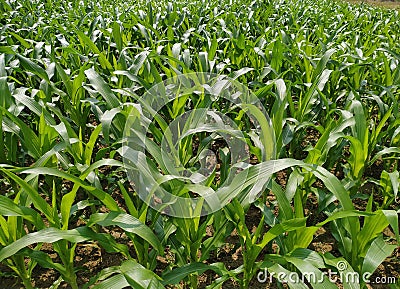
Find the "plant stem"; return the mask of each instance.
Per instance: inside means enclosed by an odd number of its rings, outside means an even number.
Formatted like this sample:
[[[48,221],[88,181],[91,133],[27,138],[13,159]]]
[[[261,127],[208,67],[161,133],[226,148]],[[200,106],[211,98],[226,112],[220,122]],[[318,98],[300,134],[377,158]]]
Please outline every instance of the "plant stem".
[[[14,259],[17,270],[16,272],[21,279],[26,289],[32,289],[35,287],[33,287],[30,279],[31,279],[26,269],[24,257],[22,256],[15,256],[15,259]]]
[[[191,287],[189,288],[193,289],[197,289],[197,287],[198,279],[196,274],[191,274],[189,278],[190,282],[189,280]]]
[[[22,280],[25,287],[25,288],[30,289],[34,289],[34,287],[33,287],[31,282],[30,279],[25,276],[25,277],[20,276]]]

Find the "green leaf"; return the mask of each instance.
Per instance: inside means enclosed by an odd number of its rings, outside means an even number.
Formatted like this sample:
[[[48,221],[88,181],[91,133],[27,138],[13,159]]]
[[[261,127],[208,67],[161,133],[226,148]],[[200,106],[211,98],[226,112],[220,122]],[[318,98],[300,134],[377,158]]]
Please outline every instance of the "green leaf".
[[[305,227],[306,225],[306,218],[293,218],[295,219],[288,220],[274,226],[266,233],[265,233],[261,242],[256,245],[262,249],[263,248],[271,241],[276,237],[286,232],[294,231]]]
[[[220,267],[215,264],[194,263],[190,263],[177,268],[170,271],[165,272],[162,276],[164,285],[168,285],[177,284],[191,274],[196,273],[200,275],[206,271],[211,270],[221,275],[221,272]]]
[[[369,247],[368,244],[382,233],[385,228],[389,225],[388,221],[386,217],[382,211],[378,211],[375,215],[365,218],[364,225],[363,227],[357,236],[357,239],[359,246],[358,256],[364,257]]]
[[[102,271],[100,275],[96,279],[106,279],[92,287],[94,289],[119,289],[129,287],[137,289],[165,289],[160,282],[160,278],[156,274],[149,270],[144,267],[133,260],[129,260],[122,263],[121,267],[116,267],[108,268]]]
[[[16,134],[19,138],[24,147],[27,151],[35,160],[40,158],[42,154],[41,153],[41,148],[39,139],[31,127],[26,124],[20,119],[9,112],[4,107],[0,106],[0,110],[2,111],[3,115],[8,117],[12,122],[8,127],[12,128],[12,132]],[[8,126],[7,119],[3,118],[3,123],[6,123]]]
[[[33,209],[15,204],[10,198],[0,195],[0,215],[3,216],[18,216],[23,218],[29,221],[36,226],[39,230],[44,228],[45,226],[43,222],[42,217],[34,210]]]
[[[49,221],[54,224],[58,224],[58,220],[53,218],[53,211],[52,209],[47,203],[39,194],[36,190],[35,190],[25,181],[7,169],[1,168],[0,166],[0,171],[1,171],[11,179],[15,181],[28,195],[31,199],[33,203],[36,208],[37,209],[44,214]]]
[[[119,52],[123,51],[122,50],[122,39],[121,35],[120,26],[117,22],[114,22],[113,25],[112,30],[113,28],[113,35],[115,42],[116,45]]]
[[[290,257],[285,257],[287,256],[283,257],[289,262],[296,266],[297,268],[304,276],[314,289],[337,289],[337,286],[328,279],[324,273],[314,266],[308,262],[304,260],[296,258]]]
[[[119,211],[121,210],[118,206],[114,199],[107,193],[102,190],[95,187],[89,185],[79,178],[65,172],[61,171],[57,169],[40,167],[42,168],[19,169],[18,171],[22,173],[30,174],[35,175],[50,175],[57,176],[64,179],[69,180],[88,191],[97,198],[109,209],[115,211]],[[66,216],[69,216],[70,211],[64,212]],[[87,174],[93,169],[89,166]],[[103,165],[104,162],[100,163],[94,165]],[[43,202],[47,204],[44,200],[40,198]]]
[[[385,215],[387,220],[394,232],[396,237],[397,242],[400,244],[399,223],[399,216],[397,211],[395,210],[382,210],[383,214]]]
[[[47,82],[51,82],[50,81],[49,77],[46,71],[41,67],[40,66],[29,59],[21,55],[17,54],[17,56],[20,61],[20,62],[24,69],[35,74],[36,75],[41,79],[43,79],[47,81]]]
[[[338,269],[339,273],[343,275],[344,277],[348,279],[346,282],[346,279],[342,281],[344,289],[360,289],[360,282],[354,282],[357,281],[357,280],[355,276],[359,276],[359,273],[354,271],[354,270],[346,260],[342,257],[337,258],[330,253],[329,252],[322,255],[324,259],[326,264],[335,268]],[[351,278],[355,277],[354,278],[356,279],[349,279]]]
[[[103,69],[107,69],[112,70],[113,68],[111,64],[106,57],[103,52],[101,52],[94,42],[82,31],[78,30],[80,29],[75,29],[76,34],[77,34],[83,43],[87,45],[92,51],[98,55],[99,59],[99,61]]]
[[[388,244],[384,241],[382,236],[377,237],[371,244],[365,256],[364,261],[362,265],[362,274],[367,273],[373,274],[377,268],[397,247],[396,245],[392,245]]]
[[[32,233],[28,234],[17,240],[11,244],[0,249],[0,262],[9,257],[15,254],[24,248],[37,243],[52,243],[56,242],[60,240],[68,240],[69,242],[76,243],[85,241],[90,240],[93,232],[89,228],[85,227],[81,227],[79,228],[66,231],[54,228],[48,228]]]
[[[0,46],[0,53],[4,53],[12,55],[16,54],[16,52],[9,46]]]
[[[89,68],[91,69],[85,70],[85,73],[91,84],[96,91],[99,92],[106,102],[109,109],[117,107],[120,105],[120,101],[118,99],[114,94],[108,85],[98,74],[93,68]]]
[[[160,242],[151,229],[134,217],[130,215],[125,213],[112,212],[110,213],[98,213],[91,215],[88,224],[90,226],[96,224],[103,226],[117,226],[126,231],[137,235],[145,240],[157,250],[159,254],[163,254],[164,249]]]

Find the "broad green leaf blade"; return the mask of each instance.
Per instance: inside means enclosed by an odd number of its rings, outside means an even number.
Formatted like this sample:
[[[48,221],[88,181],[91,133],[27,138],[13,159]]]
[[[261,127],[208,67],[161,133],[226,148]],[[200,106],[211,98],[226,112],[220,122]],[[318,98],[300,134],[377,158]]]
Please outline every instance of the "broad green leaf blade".
[[[31,187],[27,182],[16,175],[9,170],[4,168],[0,167],[0,171],[1,171],[6,175],[16,182],[29,196],[31,198],[34,205],[38,210],[42,212],[51,223],[56,224],[58,223],[58,220],[54,219],[53,212],[52,208],[48,205],[46,201],[42,198],[41,197],[38,192]]]
[[[34,210],[33,209],[15,204],[10,198],[0,195],[0,215],[3,216],[19,216],[29,221],[36,226],[39,230],[44,228],[45,227],[41,216]]]
[[[297,258],[289,257],[285,257],[286,260],[296,266],[299,271],[303,274],[307,281],[311,284],[312,288],[319,289],[335,289],[338,287],[328,279],[325,274],[317,268],[308,262]]]
[[[112,212],[110,213],[97,213],[92,215],[89,220],[88,225],[97,224],[103,226],[117,226],[126,231],[137,235],[145,240],[150,244],[161,254],[164,252],[163,248],[160,242],[151,229],[137,219],[130,215],[125,213]]]
[[[324,259],[326,264],[335,268],[337,268],[339,274],[343,274],[341,275],[344,276],[345,281],[344,279],[343,285],[344,289],[360,289],[360,278],[356,278],[359,277],[359,273],[354,271],[354,270],[346,260],[342,257],[337,258],[328,252],[322,255]],[[351,282],[346,282],[349,281]]]
[[[21,55],[17,54],[17,56],[20,61],[20,62],[24,69],[35,74],[36,75],[41,79],[43,79],[47,81],[48,82],[50,82],[49,76],[45,70],[37,64],[35,63],[31,60]]]
[[[399,217],[398,212],[397,212],[394,210],[382,210],[383,213],[386,217],[389,224],[393,230],[395,234],[398,244],[400,244],[399,227]]]
[[[115,211],[119,211],[121,210],[118,206],[114,199],[107,193],[93,186],[89,185],[79,178],[77,177],[57,169],[50,168],[46,168],[42,167],[42,168],[21,169],[17,170],[22,173],[30,174],[35,175],[50,175],[59,177],[64,179],[69,180],[76,184],[80,186],[92,194],[111,210]]]
[[[89,228],[85,227],[81,227],[79,228],[66,231],[53,228],[47,228],[40,231],[28,234],[9,245],[0,249],[0,262],[7,258],[15,254],[22,249],[36,243],[53,243],[60,240],[68,240],[69,242],[76,243],[85,241],[90,240],[93,233]]]
[[[114,94],[108,85],[99,75],[92,67],[91,69],[85,70],[85,73],[91,84],[97,92],[99,92],[102,97],[103,97],[107,104],[107,107],[110,109],[117,107],[120,105],[120,101],[118,99]]]
[[[384,241],[382,236],[380,236],[374,240],[368,250],[365,256],[364,261],[362,265],[362,274],[367,273],[372,275],[380,264],[389,256],[390,256],[397,246],[388,244]]]
[[[201,263],[190,263],[172,270],[173,271],[168,271],[163,274],[162,276],[164,285],[168,285],[177,284],[192,273],[196,273],[200,275],[206,271],[208,270],[212,270],[217,273],[221,273],[220,266],[215,266],[215,264],[210,264],[212,265]]]
[[[96,279],[100,279],[108,278],[99,283],[91,288],[98,289],[119,289],[129,287],[137,289],[164,289],[164,286],[161,284],[160,279],[156,274],[149,270],[144,267],[133,260],[128,260],[121,264],[120,268],[116,267],[110,268],[113,270],[103,270],[102,274]],[[108,276],[112,277],[107,278]]]

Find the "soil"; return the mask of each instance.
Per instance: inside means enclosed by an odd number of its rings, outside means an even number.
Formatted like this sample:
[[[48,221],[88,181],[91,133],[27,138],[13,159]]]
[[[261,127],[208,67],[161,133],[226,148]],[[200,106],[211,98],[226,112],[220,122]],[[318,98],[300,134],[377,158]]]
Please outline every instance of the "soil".
[[[400,3],[399,1],[391,0],[344,0],[353,4],[356,3],[358,4],[363,3],[367,3],[365,4],[381,7],[391,9],[395,9],[400,10]]]

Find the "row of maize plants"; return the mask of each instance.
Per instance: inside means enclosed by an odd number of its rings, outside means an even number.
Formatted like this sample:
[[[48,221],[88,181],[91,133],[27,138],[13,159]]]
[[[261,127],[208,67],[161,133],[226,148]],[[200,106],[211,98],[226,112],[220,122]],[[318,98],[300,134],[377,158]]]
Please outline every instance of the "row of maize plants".
[[[368,288],[370,280],[361,279],[357,282],[343,278],[331,282],[326,274],[327,270],[358,275],[373,274],[384,261],[398,266],[399,223],[400,91],[400,17],[397,11],[323,0],[234,0],[154,1],[0,0],[0,260],[1,264],[0,282],[11,275],[25,288],[38,288],[37,275],[42,269],[55,270],[57,278],[49,288],[232,288],[330,288]],[[161,188],[174,196],[202,199],[204,193],[224,188],[227,194],[224,206],[210,214],[202,214],[200,207],[186,208],[189,217],[175,216],[156,209],[140,196],[140,186],[133,186],[125,160],[126,124],[129,120],[135,125],[148,121],[147,130],[140,136],[144,142],[136,144],[145,151],[133,160],[133,172],[154,174]],[[216,77],[212,87],[203,84],[166,103],[153,119],[148,120],[142,112],[146,107],[141,98],[155,86],[192,73],[224,75],[246,87],[265,109],[270,119],[258,115],[250,105],[229,105],[224,97],[211,97],[210,90],[223,86],[223,79]],[[251,158],[247,165],[235,160],[228,144],[212,126],[201,125],[201,116],[190,112],[194,110],[223,115],[232,120]],[[83,245],[94,246],[116,257],[118,265],[93,272],[86,267],[78,266],[77,248]],[[178,167],[191,172],[207,170],[206,176],[194,185],[193,180],[162,177],[171,175]],[[217,256],[229,242],[240,254],[240,265],[232,267]],[[322,252],[312,246],[322,229],[334,240],[334,252]],[[163,156],[165,143],[175,138],[169,124],[186,126],[178,144]],[[257,277],[265,270],[276,276],[271,284],[260,283]],[[249,212],[258,212],[256,226],[248,226]],[[205,157],[211,150],[215,159],[211,167]],[[258,123],[256,128],[247,113],[253,113]],[[261,192],[247,202],[255,187]],[[92,275],[84,283],[80,277],[88,272]],[[289,278],[291,272],[297,273],[301,280]],[[236,132],[220,130],[234,138]],[[386,284],[386,288],[397,288],[398,284]],[[205,284],[200,276],[211,276]],[[174,159],[170,162],[165,160],[170,154]],[[122,239],[112,232],[122,232]]]

